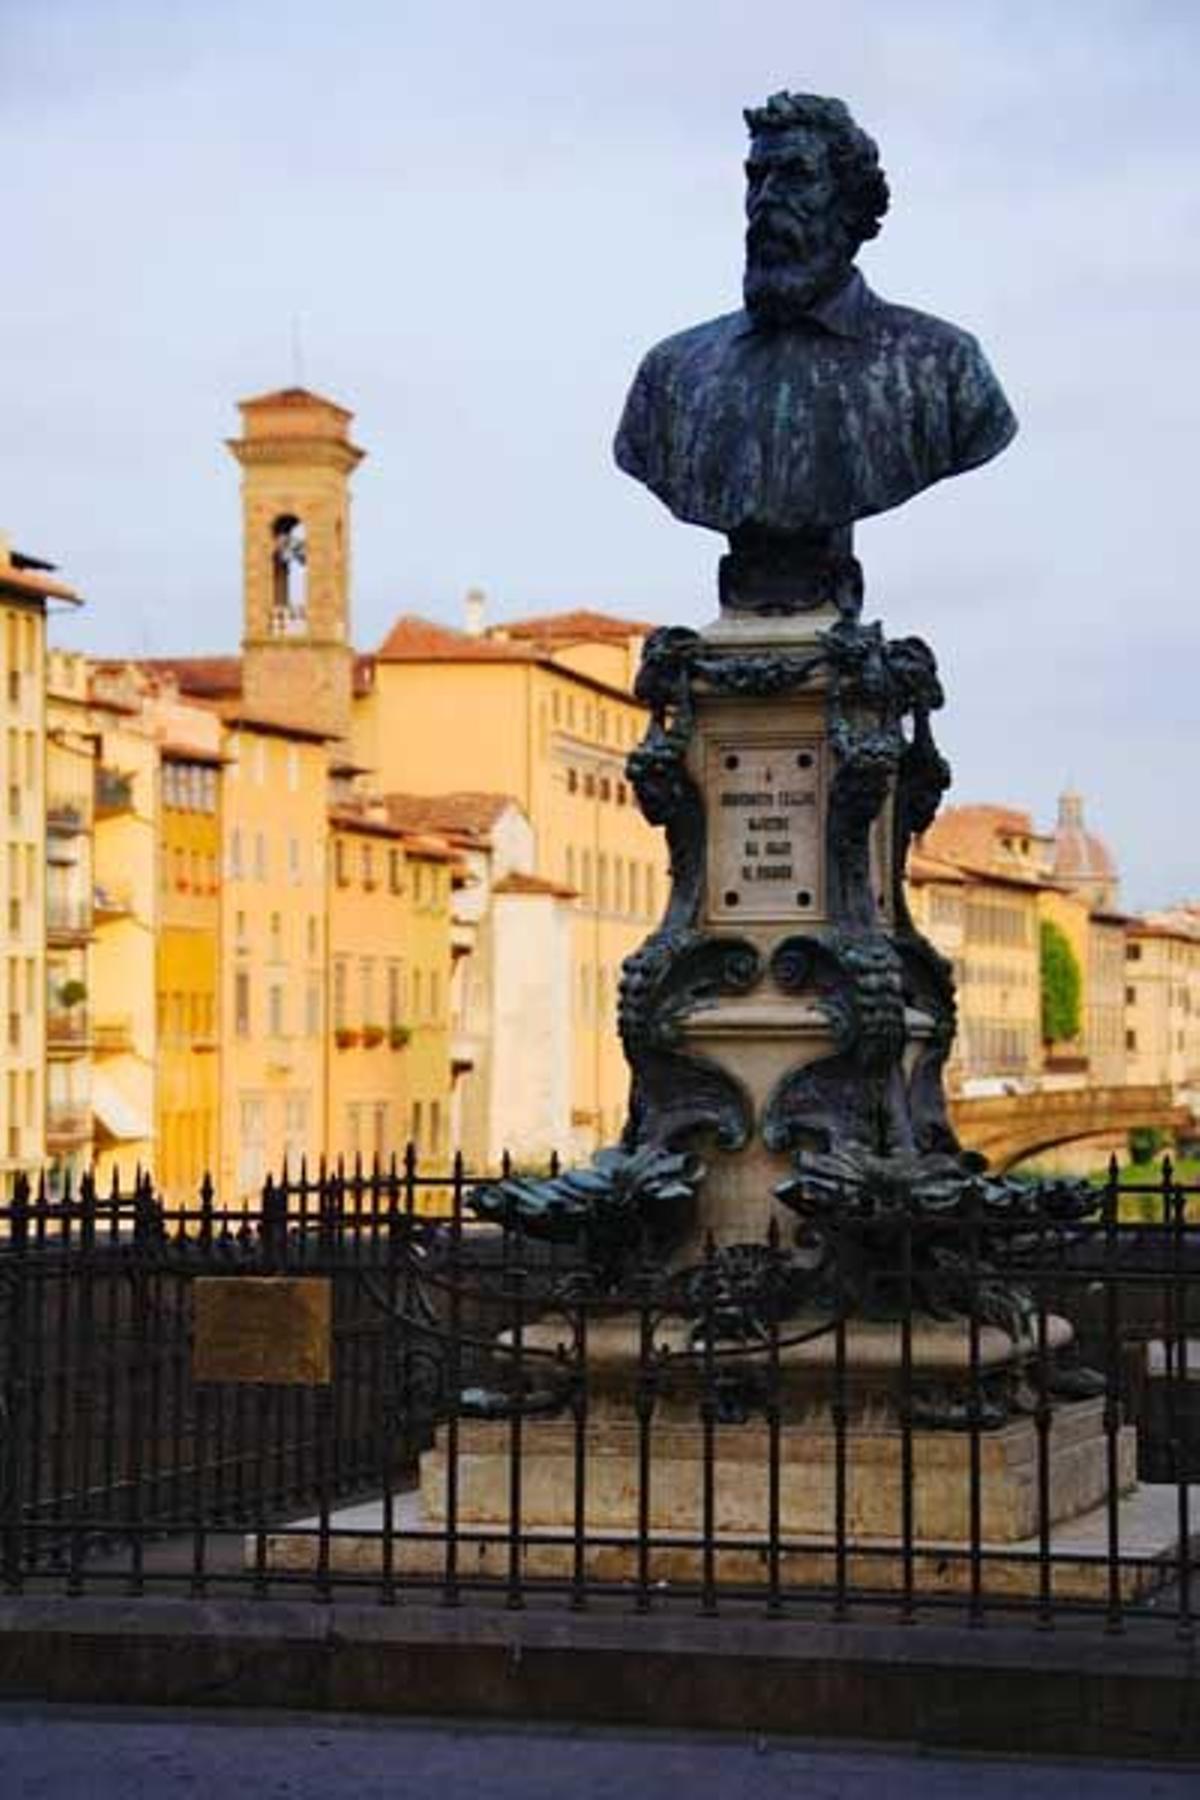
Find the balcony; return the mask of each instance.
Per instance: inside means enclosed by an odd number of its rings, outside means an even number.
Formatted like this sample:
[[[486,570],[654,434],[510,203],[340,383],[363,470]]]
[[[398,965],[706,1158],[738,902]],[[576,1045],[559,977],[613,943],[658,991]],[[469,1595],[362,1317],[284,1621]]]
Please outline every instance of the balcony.
[[[133,1051],[133,1023],[131,1017],[109,1017],[96,1020],[92,1031],[92,1042],[96,1054],[114,1054]]]
[[[132,776],[101,765],[96,771],[95,790],[95,812],[98,819],[109,818],[132,811],[134,807],[133,782]]]
[[[49,1051],[71,1053],[86,1050],[91,1043],[91,1021],[87,1010],[81,1006],[48,1011],[46,1023],[46,1038]]]
[[[64,1148],[89,1142],[92,1137],[92,1115],[90,1106],[72,1101],[48,1101],[46,1116],[46,1140],[48,1148]]]
[[[93,922],[92,905],[90,899],[49,895],[46,905],[46,939],[50,945],[68,945],[84,943],[91,937]]]
[[[88,831],[90,822],[87,802],[82,796],[55,796],[48,799],[46,807],[46,822],[48,833],[62,837],[72,837],[82,835]]]
[[[128,890],[111,886],[98,884],[94,890],[93,913],[96,923],[104,923],[126,917],[132,913],[132,896]]]

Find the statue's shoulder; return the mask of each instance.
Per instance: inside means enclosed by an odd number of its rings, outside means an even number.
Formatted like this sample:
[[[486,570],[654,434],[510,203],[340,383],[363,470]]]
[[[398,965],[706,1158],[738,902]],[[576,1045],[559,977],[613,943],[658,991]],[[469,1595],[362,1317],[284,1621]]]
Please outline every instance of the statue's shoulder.
[[[700,357],[707,357],[720,351],[743,333],[748,326],[748,316],[742,309],[702,322],[670,335],[654,345],[643,358],[641,373],[651,376],[664,376]]]
[[[869,291],[868,302],[874,332],[886,336],[919,354],[931,351],[964,364],[983,357],[977,338],[971,332],[947,320],[912,307],[888,301]]]

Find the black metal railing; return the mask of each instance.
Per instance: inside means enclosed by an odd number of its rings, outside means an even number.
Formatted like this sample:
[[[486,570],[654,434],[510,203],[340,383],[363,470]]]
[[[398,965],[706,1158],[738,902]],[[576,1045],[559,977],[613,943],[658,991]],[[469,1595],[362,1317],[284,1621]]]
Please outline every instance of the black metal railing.
[[[900,1204],[885,1279],[866,1294],[859,1279],[864,1220],[848,1202],[818,1243],[774,1222],[761,1243],[728,1247],[700,1237],[667,1266],[647,1252],[604,1272],[574,1244],[536,1241],[517,1213],[486,1226],[474,1218],[467,1172],[423,1173],[413,1152],[388,1168],[323,1170],[267,1183],[259,1204],[223,1208],[207,1181],[192,1207],[167,1207],[146,1180],[101,1195],[89,1181],[59,1201],[20,1185],[0,1213],[0,1564],[8,1588],[331,1596],[344,1590],[462,1602],[599,1604],[850,1617],[888,1610],[913,1623],[957,1611],[976,1624],[1080,1616],[1114,1631],[1135,1614],[1193,1632],[1197,1582],[1192,1485],[1200,1480],[1200,1235],[1188,1220],[1200,1191],[1177,1184],[1167,1163],[1156,1183],[1108,1186],[1068,1218],[1037,1188],[1019,1217],[988,1220],[981,1200],[952,1231]],[[217,1280],[276,1308],[319,1288],[330,1309],[309,1375],[260,1342],[244,1370],[216,1374],[198,1321],[200,1284]],[[932,1310],[926,1283],[933,1262],[953,1276],[954,1308]]]

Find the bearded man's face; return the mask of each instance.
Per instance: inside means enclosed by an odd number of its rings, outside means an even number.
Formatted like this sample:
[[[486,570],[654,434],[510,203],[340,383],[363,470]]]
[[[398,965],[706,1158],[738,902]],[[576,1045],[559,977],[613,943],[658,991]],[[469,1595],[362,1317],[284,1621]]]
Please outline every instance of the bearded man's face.
[[[828,142],[821,133],[800,127],[762,134],[753,139],[746,165],[747,257],[743,292],[747,309],[766,322],[786,325],[841,285],[849,273],[857,245],[846,228],[838,201],[837,181],[830,162]]]

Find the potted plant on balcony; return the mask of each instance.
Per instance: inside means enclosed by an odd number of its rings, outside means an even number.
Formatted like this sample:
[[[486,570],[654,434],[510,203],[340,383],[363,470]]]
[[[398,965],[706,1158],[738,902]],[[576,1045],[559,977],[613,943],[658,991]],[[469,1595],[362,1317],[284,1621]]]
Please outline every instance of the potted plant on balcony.
[[[389,1027],[388,1037],[390,1049],[399,1050],[405,1048],[411,1040],[411,1027],[401,1024],[394,1024]]]
[[[362,1031],[362,1040],[365,1047],[375,1047],[383,1041],[385,1034],[384,1026],[377,1024],[365,1024]]]
[[[334,1031],[335,1044],[339,1049],[343,1049],[356,1046],[360,1040],[360,1035],[357,1029],[346,1026],[337,1026]]]
[[[81,1004],[87,997],[87,988],[84,982],[75,977],[64,982],[59,990],[58,997],[60,1003],[64,1008],[69,1009]]]

